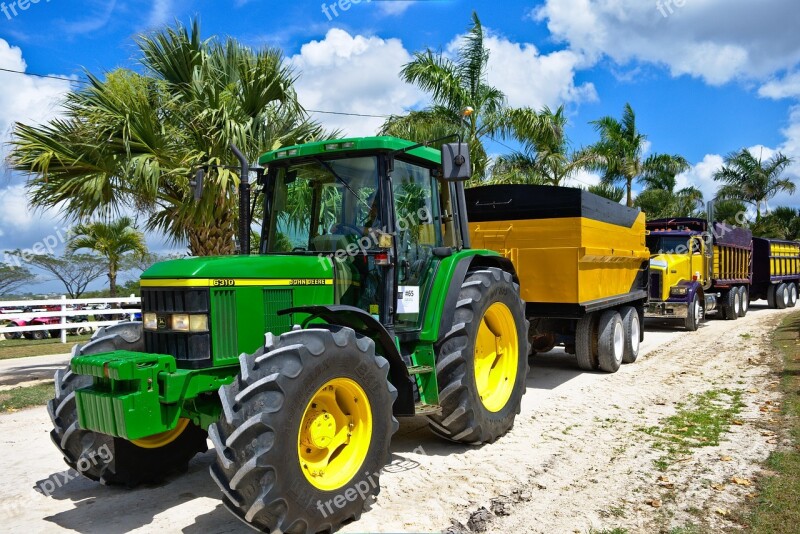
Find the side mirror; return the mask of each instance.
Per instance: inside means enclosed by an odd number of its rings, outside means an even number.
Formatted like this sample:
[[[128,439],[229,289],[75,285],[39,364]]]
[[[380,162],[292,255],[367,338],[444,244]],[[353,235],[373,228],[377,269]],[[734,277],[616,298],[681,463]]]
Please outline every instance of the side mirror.
[[[442,145],[442,156],[443,174],[442,179],[446,181],[459,181],[468,180],[472,175],[468,143],[450,143]]]
[[[195,176],[194,180],[190,181],[190,186],[194,187],[194,200],[199,201],[202,197],[204,185],[205,170],[203,168],[199,168]]]

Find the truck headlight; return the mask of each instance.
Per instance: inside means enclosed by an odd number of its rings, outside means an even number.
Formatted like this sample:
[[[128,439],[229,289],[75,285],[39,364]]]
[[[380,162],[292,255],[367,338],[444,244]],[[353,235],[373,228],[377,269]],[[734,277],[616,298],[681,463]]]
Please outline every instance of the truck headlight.
[[[171,328],[173,331],[186,332],[203,332],[208,331],[208,317],[205,315],[174,314],[171,318]]]
[[[149,330],[157,330],[157,315],[154,313],[145,313],[143,316],[143,325],[144,329]]]
[[[677,286],[671,288],[670,291],[671,296],[686,296],[688,292],[688,288],[684,286]]]

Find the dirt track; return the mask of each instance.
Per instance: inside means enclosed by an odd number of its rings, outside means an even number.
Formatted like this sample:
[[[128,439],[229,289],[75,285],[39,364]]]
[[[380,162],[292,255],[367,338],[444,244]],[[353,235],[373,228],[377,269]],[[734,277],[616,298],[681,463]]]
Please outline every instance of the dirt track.
[[[750,480],[778,440],[759,428],[765,402],[777,399],[769,364],[774,357],[767,343],[768,335],[788,311],[775,311],[756,305],[747,317],[734,322],[710,320],[695,333],[649,325],[639,361],[611,375],[578,372],[573,357],[558,353],[533,359],[521,413],[512,431],[494,444],[476,448],[453,445],[434,438],[420,421],[404,421],[392,444],[394,467],[381,478],[383,490],[376,504],[358,521],[341,532],[428,532],[481,530],[492,532],[576,532],[623,527],[632,532],[655,532],[691,522],[709,529],[738,528],[731,513],[753,488],[729,484],[732,477]],[[189,472],[159,487],[130,491],[104,487],[83,479],[72,480],[48,436],[50,423],[44,408],[0,416],[0,519],[3,531],[34,533],[67,530],[102,533],[182,531],[188,533],[250,532],[220,505],[217,488],[207,474],[213,451],[194,459]],[[641,430],[676,412],[676,404],[695,394],[723,388],[742,390],[745,407],[737,417],[742,423],[723,436],[720,446],[699,448],[662,473],[652,463],[662,454],[651,447],[652,438]],[[57,487],[48,498],[32,489],[49,478]]]

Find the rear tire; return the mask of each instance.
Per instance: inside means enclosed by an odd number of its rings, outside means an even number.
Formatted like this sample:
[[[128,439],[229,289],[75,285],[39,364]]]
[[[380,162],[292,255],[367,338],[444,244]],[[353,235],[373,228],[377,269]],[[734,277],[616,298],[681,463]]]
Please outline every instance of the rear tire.
[[[788,308],[794,308],[797,302],[798,295],[798,291],[797,284],[791,281],[788,285]]]
[[[778,287],[777,285],[770,285],[767,291],[767,299],[769,308],[774,309],[778,309],[777,302],[777,298],[776,291]]]
[[[375,353],[375,342],[347,328],[330,326],[289,332],[277,338],[268,333],[265,347],[253,354],[240,356],[240,374],[232,384],[218,390],[223,410],[220,420],[208,429],[216,452],[216,462],[210,467],[211,476],[223,492],[223,503],[238,518],[260,530],[299,533],[331,532],[360,517],[366,500],[379,492],[379,473],[388,460],[391,435],[399,428],[391,409],[398,392],[387,379],[389,362]]]
[[[607,373],[616,373],[619,369],[622,363],[624,353],[625,341],[625,329],[619,313],[615,310],[606,310],[601,316],[598,325],[598,342],[597,340],[599,369]]]
[[[510,430],[516,416],[521,411],[521,399],[526,390],[529,346],[528,334],[529,324],[525,318],[524,303],[519,295],[519,288],[509,273],[497,268],[488,268],[469,273],[462,285],[451,328],[441,337],[436,346],[437,361],[436,370],[439,383],[441,414],[428,417],[432,431],[448,440],[462,443],[477,444],[492,442]],[[496,351],[499,344],[502,350]]]
[[[596,371],[599,367],[597,340],[598,313],[588,313],[579,320],[576,327],[575,340],[575,352],[577,359],[578,366],[581,370],[588,371]]]
[[[92,385],[92,377],[74,374],[69,367],[55,373],[56,396],[48,404],[48,411],[54,426],[51,432],[51,438],[69,466],[88,478],[105,484],[132,487],[144,483],[158,483],[173,471],[185,471],[189,462],[197,453],[206,451],[206,432],[191,423],[172,441],[159,448],[144,448],[124,439],[81,429],[79,425],[75,390]],[[90,343],[73,348],[73,356],[100,353],[117,350],[144,351],[141,323],[126,323],[99,330]]]
[[[685,329],[692,332],[698,330],[703,311],[698,294],[696,292],[690,304],[688,305],[687,316],[684,320]]]
[[[742,286],[739,288],[740,296],[740,310],[739,317],[745,317],[749,310],[749,291],[747,286]]]
[[[737,288],[732,288],[724,295],[724,302],[720,310],[724,320],[736,320],[738,317],[737,306],[737,302],[739,299],[739,293]]]
[[[636,308],[628,306],[621,309],[621,316],[625,332],[625,344],[622,362],[626,364],[634,363],[637,359],[639,354],[641,337],[641,325],[640,316]]]
[[[787,285],[784,283],[778,284],[775,294],[775,301],[777,309],[783,309],[787,308],[789,301],[789,293]]]

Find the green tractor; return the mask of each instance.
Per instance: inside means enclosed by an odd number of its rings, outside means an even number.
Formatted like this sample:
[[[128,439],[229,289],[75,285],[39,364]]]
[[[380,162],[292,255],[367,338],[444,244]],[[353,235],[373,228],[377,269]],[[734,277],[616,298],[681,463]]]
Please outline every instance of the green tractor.
[[[47,405],[54,425],[51,436],[69,465],[93,481],[129,486],[160,481],[171,471],[187,469],[189,461],[211,441],[217,455],[210,474],[220,488],[225,505],[242,520],[263,531],[312,532],[331,530],[360,517],[365,502],[379,492],[379,475],[387,460],[398,417],[425,416],[436,434],[458,443],[491,443],[508,431],[520,409],[528,368],[528,326],[513,264],[494,251],[470,249],[463,181],[471,174],[466,143],[444,144],[442,151],[389,136],[318,142],[284,148],[262,155],[255,184],[240,180],[239,256],[183,259],[156,264],[142,275],[142,322],[126,322],[98,331],[90,342],[74,350],[70,367],[56,374],[56,397]],[[250,250],[251,204],[264,206],[258,250]],[[252,172],[245,157],[233,147],[245,178]],[[203,174],[198,172],[196,195],[202,195]]]

